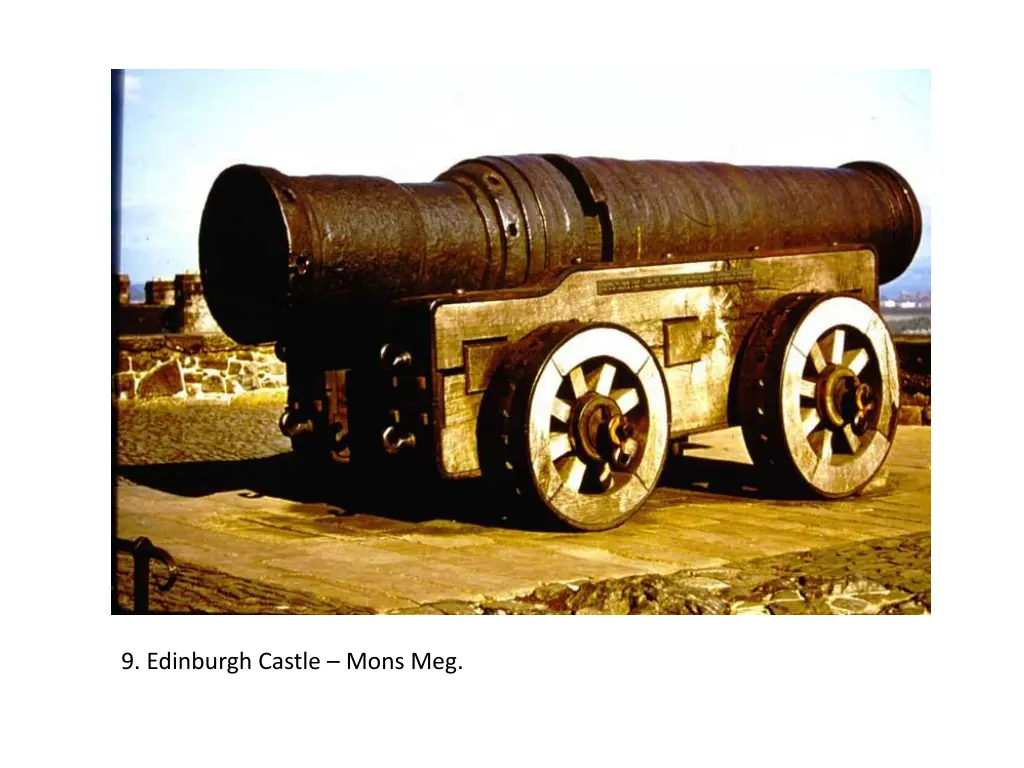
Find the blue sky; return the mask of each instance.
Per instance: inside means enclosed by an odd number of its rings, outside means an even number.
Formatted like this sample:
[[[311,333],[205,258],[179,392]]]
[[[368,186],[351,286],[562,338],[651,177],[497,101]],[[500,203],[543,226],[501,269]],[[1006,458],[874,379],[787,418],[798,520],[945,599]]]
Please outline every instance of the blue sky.
[[[219,171],[237,162],[268,165],[293,175],[321,173],[377,175],[403,182],[428,181],[459,160],[483,154],[546,152],[639,159],[710,160],[741,164],[831,166],[862,159],[886,162],[906,177],[921,200],[926,227],[921,247],[908,273],[883,291],[930,288],[930,74],[926,71],[803,71],[770,70],[720,76],[691,71],[654,76],[631,72],[448,72],[128,70],[125,85],[121,270],[138,282],[198,268],[197,240],[200,215],[209,188]]]

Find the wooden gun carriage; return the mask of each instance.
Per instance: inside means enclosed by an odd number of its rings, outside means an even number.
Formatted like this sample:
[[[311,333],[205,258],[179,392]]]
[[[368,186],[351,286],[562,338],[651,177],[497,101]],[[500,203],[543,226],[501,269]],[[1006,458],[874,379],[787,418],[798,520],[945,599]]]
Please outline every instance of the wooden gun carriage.
[[[765,167],[524,155],[480,158],[458,164],[431,183],[402,185],[380,178],[349,176],[290,177],[268,168],[240,165],[224,170],[209,193],[200,231],[200,263],[207,302],[224,331],[243,344],[275,341],[288,370],[289,402],[280,424],[298,452],[335,461],[393,466],[398,475],[412,464],[433,464],[443,478],[489,477],[506,486],[523,507],[538,509],[579,530],[602,530],[621,524],[642,505],[657,483],[673,440],[739,424],[754,462],[779,492],[838,498],[863,490],[883,465],[895,433],[899,403],[897,362],[890,334],[878,313],[878,287],[906,270],[922,236],[920,208],[906,180],[885,165],[861,162],[834,169]]]

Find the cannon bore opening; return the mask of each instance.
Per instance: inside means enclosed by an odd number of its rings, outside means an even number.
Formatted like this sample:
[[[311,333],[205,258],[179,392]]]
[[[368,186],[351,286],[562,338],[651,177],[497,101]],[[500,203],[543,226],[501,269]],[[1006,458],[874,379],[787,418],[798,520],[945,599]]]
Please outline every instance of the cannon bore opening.
[[[256,167],[237,165],[222,172],[211,189],[202,216],[199,240],[200,268],[208,305],[225,333],[241,343],[261,343],[277,340],[287,306],[288,288],[289,234],[281,203],[271,182]]]

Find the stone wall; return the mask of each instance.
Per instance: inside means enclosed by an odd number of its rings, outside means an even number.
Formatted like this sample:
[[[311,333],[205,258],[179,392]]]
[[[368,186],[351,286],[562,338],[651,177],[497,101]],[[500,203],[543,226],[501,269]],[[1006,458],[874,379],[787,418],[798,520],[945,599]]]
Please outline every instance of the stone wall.
[[[176,275],[174,279],[154,279],[145,283],[145,304],[132,303],[130,299],[131,280],[128,275],[120,274],[115,276],[119,304],[117,316],[119,333],[127,335],[156,334],[221,334],[220,329],[210,312],[203,294],[203,288],[200,276],[194,273],[187,272]]]
[[[145,283],[145,304],[153,306],[173,306],[175,303],[175,284],[173,280],[165,279],[155,279]]]
[[[113,396],[119,400],[128,400],[167,397],[206,399],[228,399],[241,393],[267,389],[282,389],[286,387],[285,365],[274,355],[273,345],[241,346],[222,334],[168,334],[162,335],[124,336],[119,339],[118,359],[113,382]]]
[[[930,396],[922,393],[911,393],[903,392],[902,397],[899,418],[899,424],[908,425],[931,426],[931,407]]]
[[[901,405],[899,417],[899,424],[931,426],[930,363],[930,337],[905,337],[895,336],[894,341],[899,360],[901,384]]]

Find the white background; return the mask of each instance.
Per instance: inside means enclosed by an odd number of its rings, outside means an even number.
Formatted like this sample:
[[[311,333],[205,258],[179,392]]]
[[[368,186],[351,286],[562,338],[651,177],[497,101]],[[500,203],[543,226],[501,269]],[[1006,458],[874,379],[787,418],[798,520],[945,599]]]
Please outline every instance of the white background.
[[[824,12],[821,4],[734,6],[712,13],[698,6],[518,4],[496,7],[465,3],[461,16],[446,18],[436,3],[375,10],[278,5],[257,16],[253,3],[226,10],[209,3],[180,3],[143,12],[141,4],[122,4],[107,12],[45,9],[26,19],[11,11],[5,55],[5,279],[3,285],[6,426],[3,585],[7,597],[3,646],[4,763],[12,765],[127,763],[150,765],[413,764],[891,764],[1015,762],[1010,733],[1020,723],[1016,569],[1020,539],[1019,418],[1011,396],[1017,385],[1020,203],[1015,24],[992,5],[975,2],[947,18],[936,4],[870,3]],[[681,78],[726,67],[737,73],[779,62],[794,66],[931,66],[933,71],[935,379],[933,617],[911,619],[799,619],[344,617],[109,617],[108,315],[107,296],[108,66],[466,66],[468,50],[492,52],[505,80],[528,76],[518,57],[543,70],[670,67]],[[121,671],[120,653],[168,650],[214,653],[309,650],[324,656],[351,650],[385,654],[430,649],[462,659],[460,673],[252,673],[236,675]]]

